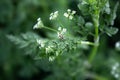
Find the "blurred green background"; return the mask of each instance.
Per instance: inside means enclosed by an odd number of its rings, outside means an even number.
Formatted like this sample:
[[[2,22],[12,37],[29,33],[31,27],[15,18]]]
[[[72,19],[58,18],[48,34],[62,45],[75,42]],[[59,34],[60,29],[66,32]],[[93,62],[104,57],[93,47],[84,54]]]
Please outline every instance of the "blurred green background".
[[[21,33],[30,32],[32,32],[31,31],[36,33],[43,37],[47,37],[46,34],[48,34],[43,31],[45,30],[33,30],[33,27],[36,22],[37,17],[41,17],[45,25],[56,25],[48,20],[49,18],[49,14],[54,11],[59,10],[60,12],[64,12],[65,11],[69,8],[75,10],[79,12],[78,7],[77,9],[78,0],[0,0],[0,80],[82,80],[83,75],[84,71],[84,70],[81,64],[83,61],[75,54],[77,56],[73,56],[73,58],[78,58],[78,60],[76,61],[72,60],[68,62],[66,62],[66,58],[71,58],[72,55],[71,54],[67,55],[60,59],[63,61],[60,61],[51,63],[46,60],[36,60],[38,61],[33,60],[31,56],[26,56],[22,50],[18,48],[12,43],[7,39],[6,35],[10,34],[15,35],[20,35]],[[105,35],[102,39],[100,48],[99,53],[101,53],[101,55],[100,55],[96,58],[101,66],[95,66],[95,71],[102,75],[109,76],[107,77],[113,78],[110,80],[114,80],[114,78],[110,76],[110,73],[107,74],[108,71],[102,72],[99,71],[105,69],[107,68],[101,68],[102,64],[102,61],[100,61],[99,62],[99,57],[101,58],[100,56],[102,56],[102,60],[106,60],[107,57],[103,57],[102,54],[105,54],[105,56],[113,56],[109,59],[120,61],[120,52],[115,50],[115,43],[118,41],[120,41],[120,31],[117,34],[112,37],[109,37]],[[120,5],[117,12],[117,18],[116,18],[114,26],[119,28],[119,31],[120,29]],[[118,0],[110,0],[112,6],[114,6],[117,1],[120,1]],[[81,70],[83,73],[77,71]],[[84,79],[83,77],[83,80],[87,80],[88,79]]]

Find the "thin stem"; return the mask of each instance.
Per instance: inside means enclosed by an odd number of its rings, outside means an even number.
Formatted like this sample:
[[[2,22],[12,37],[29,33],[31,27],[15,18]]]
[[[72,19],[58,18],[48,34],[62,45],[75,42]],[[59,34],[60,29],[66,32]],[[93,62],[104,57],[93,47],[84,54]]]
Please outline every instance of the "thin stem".
[[[44,28],[55,32],[59,32],[57,30],[47,27],[43,27]]]
[[[95,44],[91,42],[87,41],[80,41],[77,43],[88,45],[94,46]]]
[[[64,28],[64,26],[57,17],[57,20],[61,26],[62,27]]]

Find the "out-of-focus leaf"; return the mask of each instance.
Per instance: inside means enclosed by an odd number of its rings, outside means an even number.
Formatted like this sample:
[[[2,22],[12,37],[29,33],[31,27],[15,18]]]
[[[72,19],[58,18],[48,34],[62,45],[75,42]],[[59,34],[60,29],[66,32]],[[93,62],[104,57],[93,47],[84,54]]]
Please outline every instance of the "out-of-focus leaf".
[[[105,6],[105,13],[110,14],[111,13],[110,6],[109,2],[107,2]]]
[[[89,7],[89,6],[86,1],[82,1],[82,2],[78,4],[78,8],[79,8],[83,15],[88,15]]]
[[[87,22],[85,25],[86,28],[91,31],[93,28],[93,24],[91,22]]]
[[[78,25],[80,25],[80,26],[85,24],[85,21],[83,17],[81,16],[80,15],[77,19]]]
[[[112,27],[106,27],[105,30],[108,36],[110,36],[114,35],[118,32],[118,28]]]
[[[112,26],[114,23],[114,21],[116,17],[116,13],[119,5],[119,2],[117,2],[111,14],[110,22]]]

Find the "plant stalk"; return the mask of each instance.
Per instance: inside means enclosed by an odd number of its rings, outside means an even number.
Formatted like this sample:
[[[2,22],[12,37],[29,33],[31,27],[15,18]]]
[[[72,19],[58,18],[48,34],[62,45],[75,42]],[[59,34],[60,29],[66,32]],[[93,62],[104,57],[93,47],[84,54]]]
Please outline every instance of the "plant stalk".
[[[96,55],[98,50],[99,42],[99,27],[98,29],[99,25],[99,12],[98,15],[97,13],[95,17],[93,17],[93,21],[95,29],[95,31],[94,44],[95,44],[94,47],[93,47],[89,57],[89,62],[91,63]]]

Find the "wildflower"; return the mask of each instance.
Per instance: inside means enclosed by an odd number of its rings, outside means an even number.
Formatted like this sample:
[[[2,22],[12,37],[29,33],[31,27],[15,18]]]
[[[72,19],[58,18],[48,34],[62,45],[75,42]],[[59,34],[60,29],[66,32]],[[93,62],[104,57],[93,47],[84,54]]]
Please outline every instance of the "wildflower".
[[[53,51],[52,47],[54,46],[48,46],[46,49],[46,54],[49,53],[53,52]]]
[[[64,16],[71,20],[72,20],[74,15],[74,14],[77,12],[73,10],[72,12],[69,8],[65,14],[64,12]]]
[[[39,19],[38,17],[37,22],[34,26],[33,29],[43,28],[44,26],[42,21],[40,17]]]
[[[37,38],[37,43],[41,46],[39,48],[46,46],[45,45],[43,41],[42,40],[38,40]]]
[[[67,29],[65,28],[62,29],[61,27],[58,28],[58,32],[57,35],[58,33],[58,38],[63,39],[64,39],[64,34],[66,33]]]
[[[50,14],[50,18],[48,19],[52,20],[56,19],[58,15],[58,11],[54,11],[56,12]]]

